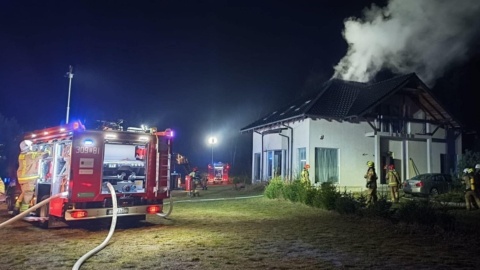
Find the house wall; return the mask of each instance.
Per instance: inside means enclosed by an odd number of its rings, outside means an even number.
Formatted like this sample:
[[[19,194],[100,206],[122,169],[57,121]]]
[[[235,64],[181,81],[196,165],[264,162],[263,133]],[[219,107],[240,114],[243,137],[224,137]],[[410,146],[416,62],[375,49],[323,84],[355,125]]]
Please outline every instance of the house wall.
[[[367,123],[354,123],[331,121],[323,120],[310,120],[310,127],[311,131],[309,136],[310,144],[310,148],[308,154],[308,161],[311,165],[310,174],[312,183],[313,183],[315,170],[312,165],[315,163],[315,148],[319,147],[326,148],[335,148],[339,150],[339,186],[364,186],[365,182],[363,177],[367,169],[366,164],[368,160],[374,160],[374,139],[370,137],[366,137],[364,134],[373,130]],[[323,134],[323,139],[320,138]]]
[[[365,122],[357,123],[329,121],[323,119],[315,120],[309,118],[288,124],[293,130],[292,162],[290,162],[288,139],[277,134],[264,135],[264,151],[280,150],[286,150],[284,159],[285,163],[282,173],[287,174],[291,165],[294,180],[298,174],[298,148],[306,147],[307,153],[307,164],[310,164],[310,181],[314,185],[315,175],[315,148],[338,148],[339,178],[338,186],[355,190],[364,189],[365,181],[363,177],[366,170],[366,162],[370,160],[375,161],[375,137],[367,134],[373,132],[372,126]],[[387,154],[392,156],[397,170],[403,180],[416,174],[408,158],[412,158],[420,174],[421,173],[441,171],[441,154],[446,154],[446,145],[442,142],[432,142],[430,150],[431,154],[430,171],[428,167],[427,152],[427,139],[413,135],[412,139],[404,141],[403,137],[384,135],[379,135],[379,152],[382,157],[379,159],[382,163]],[[253,154],[262,152],[262,134],[253,133]],[[443,139],[444,130],[440,128],[436,132],[433,137]],[[384,177],[381,162],[376,166],[379,177]],[[290,129],[285,129],[281,134],[290,137]],[[264,159],[263,166],[266,167],[266,156],[265,151],[262,159]],[[430,127],[430,131],[434,131],[435,127]],[[252,168],[252,180],[254,171]]]
[[[293,129],[293,160],[292,165],[293,163],[293,175],[294,179],[300,175],[302,168],[298,168],[298,163],[299,159],[298,150],[300,148],[306,148],[306,152],[307,164],[311,164],[309,151],[310,141],[310,125],[311,119],[307,118],[307,119],[293,123],[291,126]],[[314,177],[312,174],[314,170],[311,170],[310,174],[310,178]]]

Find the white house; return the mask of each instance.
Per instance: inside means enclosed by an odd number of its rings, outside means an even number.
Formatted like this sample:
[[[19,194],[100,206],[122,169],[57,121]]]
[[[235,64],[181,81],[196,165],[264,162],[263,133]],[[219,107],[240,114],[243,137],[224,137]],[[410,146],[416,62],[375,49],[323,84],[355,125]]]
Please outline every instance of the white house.
[[[317,185],[323,182],[330,181],[348,189],[363,188],[365,183],[363,176],[367,169],[366,162],[373,161],[381,182],[385,181],[385,166],[393,163],[403,180],[419,173],[436,172],[450,173],[454,171],[457,158],[461,153],[461,136],[460,125],[436,99],[430,89],[413,73],[374,83],[360,83],[333,79],[325,83],[318,91],[295,101],[266,115],[241,129],[242,133],[251,132],[253,137],[252,181],[265,181],[277,176],[287,179],[296,179],[306,163],[310,165],[310,182]]]

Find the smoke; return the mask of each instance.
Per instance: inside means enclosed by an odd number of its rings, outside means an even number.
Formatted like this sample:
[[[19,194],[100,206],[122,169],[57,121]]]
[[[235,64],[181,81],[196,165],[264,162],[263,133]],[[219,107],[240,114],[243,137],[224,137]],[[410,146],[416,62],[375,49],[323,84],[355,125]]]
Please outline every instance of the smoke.
[[[473,42],[478,34],[480,23],[480,0],[464,0],[460,1],[444,0],[390,0],[387,6],[383,8],[373,5],[363,11],[363,18],[352,17],[345,20],[343,35],[349,46],[347,53],[335,67],[335,73],[333,77],[348,80],[366,82],[373,78],[381,69],[388,69],[395,73],[402,74],[414,72],[428,84],[433,84],[451,65],[458,64],[466,60]]]

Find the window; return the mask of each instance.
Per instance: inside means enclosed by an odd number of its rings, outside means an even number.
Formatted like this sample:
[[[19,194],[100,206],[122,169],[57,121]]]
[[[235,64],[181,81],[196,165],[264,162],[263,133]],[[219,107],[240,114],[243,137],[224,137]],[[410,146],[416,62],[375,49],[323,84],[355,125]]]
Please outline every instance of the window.
[[[259,153],[255,153],[254,156],[254,180],[260,180],[260,166],[261,166],[260,162],[261,158],[261,154]]]
[[[276,150],[274,151],[268,151],[267,154],[267,179],[271,179],[275,177],[283,177],[282,168],[284,164],[282,161],[282,150]]]
[[[320,183],[327,182],[338,183],[339,178],[338,159],[338,149],[324,148],[315,148],[315,183]]]
[[[300,173],[306,164],[306,148],[299,148],[297,149],[298,153],[298,172]]]

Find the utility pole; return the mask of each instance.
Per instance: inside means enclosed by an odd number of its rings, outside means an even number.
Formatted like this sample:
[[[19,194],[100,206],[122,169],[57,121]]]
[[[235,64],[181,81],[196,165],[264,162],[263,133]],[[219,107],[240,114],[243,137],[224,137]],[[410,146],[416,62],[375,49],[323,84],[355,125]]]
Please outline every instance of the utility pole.
[[[73,73],[73,68],[70,64],[69,69],[69,70],[66,74],[66,75],[69,79],[68,96],[67,104],[66,119],[66,124],[68,124],[69,120],[70,101],[71,93],[71,87],[72,79],[74,74]]]

